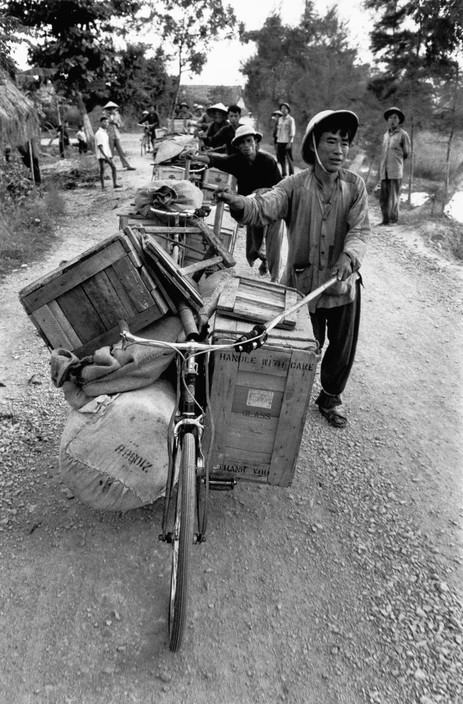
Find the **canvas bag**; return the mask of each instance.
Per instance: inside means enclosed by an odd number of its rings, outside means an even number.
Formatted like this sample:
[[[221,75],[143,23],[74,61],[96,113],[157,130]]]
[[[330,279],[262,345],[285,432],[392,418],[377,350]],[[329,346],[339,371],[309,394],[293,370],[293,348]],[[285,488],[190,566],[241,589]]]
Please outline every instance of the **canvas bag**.
[[[97,510],[110,511],[125,511],[152,503],[165,494],[168,464],[167,436],[169,422],[175,407],[176,394],[172,384],[164,380],[158,380],[150,386],[112,396],[105,395],[97,397],[78,410],[71,410],[66,422],[60,443],[59,462],[62,481],[79,500]]]

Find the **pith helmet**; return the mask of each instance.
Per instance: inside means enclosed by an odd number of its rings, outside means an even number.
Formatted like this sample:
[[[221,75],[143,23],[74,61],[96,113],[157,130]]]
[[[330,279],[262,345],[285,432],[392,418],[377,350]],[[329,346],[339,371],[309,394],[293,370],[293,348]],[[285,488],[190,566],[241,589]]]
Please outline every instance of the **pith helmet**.
[[[405,117],[404,113],[398,108],[396,107],[392,107],[385,111],[384,115],[384,119],[387,120],[393,113],[397,114],[399,119],[399,123],[401,124],[405,121]]]
[[[258,132],[250,125],[240,125],[236,130],[235,135],[231,142],[232,145],[235,146],[244,138],[251,135],[255,137],[258,142],[260,142],[262,138],[262,134]]]
[[[216,111],[220,111],[224,113],[224,114],[228,114],[228,111],[226,106],[222,103],[217,103],[207,108],[206,112],[209,114],[214,112]]]
[[[312,165],[315,161],[315,157],[313,149],[311,149],[312,141],[312,133],[316,127],[329,118],[336,116],[340,123],[347,131],[349,135],[349,143],[353,140],[357,131],[359,122],[356,114],[347,110],[340,110],[336,111],[330,110],[325,110],[318,113],[309,121],[303,140],[301,150],[303,160],[307,163]]]

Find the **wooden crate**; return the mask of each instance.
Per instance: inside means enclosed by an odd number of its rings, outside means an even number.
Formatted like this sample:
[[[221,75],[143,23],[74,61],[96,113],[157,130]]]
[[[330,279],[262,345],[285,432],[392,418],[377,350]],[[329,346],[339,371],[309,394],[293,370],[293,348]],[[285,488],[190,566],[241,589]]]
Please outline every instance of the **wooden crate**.
[[[234,176],[230,174],[220,170],[216,168],[208,168],[205,172],[203,178],[203,186],[209,186],[215,188],[219,186],[227,186],[234,187],[236,184],[236,180]]]
[[[180,180],[184,179],[185,173],[185,168],[173,165],[159,164],[153,165],[152,180]]]
[[[210,455],[210,475],[286,487],[292,483],[318,359],[318,344],[311,338],[312,332],[308,314],[305,308],[298,313],[296,326],[292,331],[273,329],[265,346],[249,354],[226,351],[211,354],[211,378],[210,401],[206,421],[205,441]],[[222,316],[217,312],[212,324],[211,336],[214,342],[235,341],[244,333],[252,330],[253,324]],[[215,425],[213,437],[211,431],[211,416]]]
[[[119,319],[128,320],[131,331],[135,332],[162,317],[169,309],[164,297],[147,269],[143,265],[128,237],[122,233],[117,233],[44,277],[30,284],[19,292],[20,301],[47,345],[50,349],[63,348],[73,352],[80,358],[92,353],[100,347],[116,343],[119,338]]]
[[[217,310],[221,315],[251,322],[259,322],[264,323],[296,304],[298,299],[298,294],[296,290],[279,284],[245,277],[233,277],[223,289],[218,300]],[[277,327],[292,329],[296,327],[297,314],[294,313],[280,322]]]

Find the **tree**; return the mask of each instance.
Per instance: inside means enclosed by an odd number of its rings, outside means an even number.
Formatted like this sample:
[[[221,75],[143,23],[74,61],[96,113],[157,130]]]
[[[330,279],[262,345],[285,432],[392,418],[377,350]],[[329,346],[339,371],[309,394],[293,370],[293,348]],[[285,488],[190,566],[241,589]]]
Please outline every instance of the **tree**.
[[[163,47],[170,44],[172,48],[171,55],[176,60],[176,89],[174,93],[171,109],[172,117],[177,102],[180,89],[182,75],[186,72],[199,74],[207,59],[207,50],[213,40],[220,36],[224,38],[231,37],[236,23],[236,18],[230,6],[223,7],[222,0],[154,0],[150,0],[151,9],[150,18],[160,29],[163,42]]]
[[[458,0],[365,0],[366,7],[375,11],[377,18],[371,36],[371,48],[382,71],[369,85],[383,104],[387,101],[401,104],[408,115],[412,145],[416,128],[434,125],[441,129],[445,121],[434,119],[440,111],[436,109],[451,84],[458,86],[458,56],[463,46],[463,4]],[[453,119],[450,126],[449,146],[452,141],[456,112],[455,107],[451,112]],[[412,148],[409,184],[409,199],[412,185],[413,154]],[[448,151],[447,162],[450,155]]]
[[[159,113],[168,113],[175,88],[174,82],[168,75],[165,68],[166,58],[161,48],[157,49],[154,56],[146,59],[146,46],[142,44],[129,44],[125,49],[116,53],[114,67],[108,75],[106,83],[106,90],[109,89],[111,98],[118,104],[127,106],[136,115],[140,115],[141,111],[149,106],[155,105]]]
[[[271,113],[281,101],[290,103],[293,115],[298,123],[305,126],[312,115],[322,109],[343,107],[353,109],[362,98],[367,81],[367,68],[358,62],[357,51],[349,46],[345,25],[339,20],[336,10],[331,8],[323,17],[315,11],[313,3],[308,1],[299,27],[285,26],[277,13],[268,17],[261,30],[241,33],[241,41],[255,41],[257,53],[244,64],[243,72],[248,78],[245,96],[246,103],[260,119],[268,120]]]
[[[130,19],[139,11],[141,3],[128,0],[108,0],[103,2],[83,0],[8,0],[3,4],[8,17],[20,20],[23,25],[34,29],[39,42],[30,49],[30,60],[37,66],[55,69],[54,81],[64,94],[74,97],[79,107],[90,143],[93,143],[93,132],[82,95],[94,83],[105,79],[114,64],[115,54],[113,36],[127,30],[127,25],[122,31],[114,21],[115,17]]]

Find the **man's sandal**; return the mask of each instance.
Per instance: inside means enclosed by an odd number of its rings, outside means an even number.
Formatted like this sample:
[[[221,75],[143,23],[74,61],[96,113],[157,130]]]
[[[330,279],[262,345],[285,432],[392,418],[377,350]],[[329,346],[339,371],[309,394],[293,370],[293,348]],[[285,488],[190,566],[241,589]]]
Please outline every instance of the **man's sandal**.
[[[346,427],[347,423],[347,418],[340,413],[335,406],[331,409],[325,409],[319,406],[319,410],[322,415],[328,422],[332,426],[336,428],[342,428]]]

